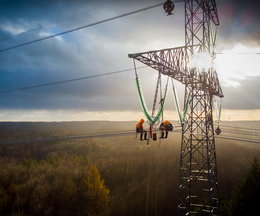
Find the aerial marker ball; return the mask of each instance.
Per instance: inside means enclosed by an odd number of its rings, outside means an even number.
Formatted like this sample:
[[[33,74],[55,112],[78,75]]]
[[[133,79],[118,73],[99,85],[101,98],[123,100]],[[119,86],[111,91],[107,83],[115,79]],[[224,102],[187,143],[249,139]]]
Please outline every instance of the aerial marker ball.
[[[166,14],[167,12],[167,15],[172,15],[172,11],[173,11],[175,7],[174,3],[170,0],[168,0],[164,3],[163,7],[165,11]]]

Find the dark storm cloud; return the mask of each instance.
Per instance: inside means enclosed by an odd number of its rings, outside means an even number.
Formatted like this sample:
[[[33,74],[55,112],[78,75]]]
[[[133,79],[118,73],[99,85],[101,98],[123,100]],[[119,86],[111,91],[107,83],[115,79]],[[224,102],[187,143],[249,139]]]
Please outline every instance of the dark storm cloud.
[[[132,67],[132,62],[127,56],[130,46],[133,52],[139,51],[137,41],[142,41],[142,45],[149,44],[150,37],[159,34],[165,34],[165,38],[171,39],[170,34],[166,35],[165,31],[159,31],[152,36],[153,29],[158,26],[159,22],[156,18],[154,24],[149,23],[137,33],[133,33],[137,26],[136,23],[140,17],[136,17],[133,21],[125,20],[120,20],[116,21],[115,26],[113,23],[91,29],[86,32],[79,32],[75,35],[67,35],[59,39],[54,39],[42,42],[0,54],[1,69],[0,70],[1,78],[0,82],[1,86],[1,90],[17,88],[30,85],[56,81],[89,75],[109,72]],[[97,110],[138,109],[138,102],[133,73],[123,75],[96,79],[63,85],[20,92],[13,93],[9,95],[1,95],[2,99],[0,103],[1,108],[18,109],[80,109]],[[30,23],[34,29],[36,24],[47,23],[53,15],[62,9],[63,13],[73,10],[68,6],[66,1],[48,1],[39,5],[32,1],[25,1],[13,5],[7,4],[2,4],[2,11],[5,6],[5,11],[2,15],[6,21],[4,24],[16,27],[20,25],[25,26],[20,23],[27,23],[26,27],[30,30]],[[19,35],[9,33],[2,27],[1,31],[10,36],[15,41],[25,41],[39,37],[39,32],[47,30],[44,28],[39,28],[33,31]],[[105,10],[100,10],[106,17],[124,12],[129,11],[121,5],[115,5],[118,11],[114,11],[110,8],[109,16]],[[76,11],[85,11],[84,5],[90,6],[84,1],[76,1],[73,6]],[[84,20],[84,12],[81,16],[77,16],[77,21],[86,24],[89,20]],[[11,45],[14,41],[10,40],[0,44],[4,47]],[[58,22],[57,26],[62,30],[66,28],[65,24]],[[135,0],[136,6],[148,4],[144,1],[141,3]],[[14,9],[18,11],[16,14],[7,12]],[[143,23],[148,23],[148,19],[144,17]],[[119,1],[106,1],[107,3],[118,2]],[[131,5],[128,3],[123,5]],[[145,39],[147,43],[143,42]]]
[[[260,109],[259,91],[260,81],[260,76],[256,77],[249,77],[245,79],[241,80],[236,80],[240,85],[236,87],[224,87],[224,92],[225,96],[224,101],[224,108],[231,109]]]
[[[161,7],[139,14],[104,24],[82,31],[5,52],[0,54],[0,82],[1,90],[5,90],[44,83],[52,82],[95,74],[104,73],[132,67],[132,61],[126,57],[128,53],[175,46],[174,42],[176,41],[183,46],[184,26],[183,3],[176,4],[175,16],[166,17]],[[114,1],[60,0],[52,0],[38,1],[32,0],[14,1],[2,0],[0,6],[0,48],[4,48],[14,44],[40,37],[44,33],[51,34],[137,9],[160,2],[161,1],[118,1]],[[139,108],[133,72],[127,74],[88,80],[68,84],[13,93],[0,96],[0,108],[5,109],[73,109],[96,110],[135,110]],[[221,32],[221,40],[231,41],[237,31],[239,39],[245,34],[248,36],[247,40],[254,40],[254,30],[250,31],[250,22],[259,18],[247,1],[243,4],[239,1],[226,0],[228,1],[219,1],[221,18],[223,25]],[[149,75],[143,77],[145,90],[149,99],[148,104],[151,104],[151,99],[155,89],[149,84],[154,77]],[[252,16],[247,22],[240,13],[239,17],[234,11],[241,11],[246,14],[250,12]],[[227,107],[233,107],[231,101]],[[226,94],[229,94],[230,89],[226,89]],[[234,28],[230,33],[230,27]]]
[[[8,89],[26,86],[33,84],[38,84],[85,76],[88,75],[104,73],[119,69],[114,66],[110,66],[106,57],[109,53],[104,49],[99,48],[98,51],[87,53],[88,47],[84,47],[86,52],[80,52],[74,44],[66,43],[65,47],[63,41],[55,40],[51,40],[33,47],[27,47],[18,53],[10,52],[3,55],[0,61],[2,66],[0,70],[1,77],[0,84],[2,89]],[[106,104],[110,105],[109,101],[112,97],[117,97],[123,94],[129,96],[129,89],[125,87],[129,82],[130,74],[125,74],[119,78],[115,76],[101,78],[60,85],[47,88],[34,89],[22,92],[13,93],[9,95],[1,95],[2,100],[0,104],[2,108],[21,108],[26,109],[30,108],[34,109],[77,108],[87,107],[94,110],[91,106],[95,105],[101,97],[104,97],[101,109],[106,109]],[[100,47],[92,42],[91,46]],[[123,68],[129,68],[129,65]],[[125,53],[126,59],[127,54]]]
[[[246,43],[252,45],[260,45],[260,24],[259,26],[260,19],[260,15],[259,11],[260,5],[260,0],[218,0],[218,9],[220,21],[221,23],[219,33],[220,33],[219,40],[220,48],[223,44],[228,45],[228,44],[232,46],[236,43]]]

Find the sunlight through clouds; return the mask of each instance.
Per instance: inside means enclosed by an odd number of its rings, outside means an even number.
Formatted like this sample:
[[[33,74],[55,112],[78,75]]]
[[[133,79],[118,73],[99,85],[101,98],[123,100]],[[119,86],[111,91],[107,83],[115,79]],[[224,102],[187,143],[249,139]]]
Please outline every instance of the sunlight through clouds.
[[[63,110],[9,110],[3,110],[0,115],[1,121],[6,122],[15,120],[16,121],[41,121],[45,122],[52,121],[137,121],[141,118],[145,118],[143,113],[140,108],[139,111],[94,111],[72,110],[65,111]],[[229,109],[222,109],[221,121],[260,121],[260,109],[250,110],[245,110],[237,109],[239,110]],[[164,111],[165,118],[171,120],[178,121],[178,115],[176,111],[168,109]]]
[[[27,31],[27,29],[19,25],[5,24],[6,25],[2,25],[1,28],[7,32],[8,32],[13,35],[18,35]]]
[[[17,88],[70,79],[120,70],[133,67],[132,60],[128,58],[128,54],[181,46],[185,45],[185,28],[184,3],[178,3],[173,16],[166,16],[161,6],[154,9],[83,30],[19,48],[15,50],[2,53],[1,57],[0,82],[2,91]],[[2,94],[0,102],[0,116],[2,121],[13,120],[54,120],[131,120],[138,119],[142,114],[139,106],[134,75],[134,71],[129,73],[84,81],[75,82],[27,91],[20,91],[10,94]],[[214,66],[219,76],[225,97],[223,109],[240,109],[247,110],[260,109],[260,101],[251,98],[258,98],[260,78],[260,56],[253,54],[234,54],[238,53],[260,53],[260,45],[257,37],[259,30],[256,20],[259,14],[252,2],[243,4],[239,1],[231,0],[219,1],[219,15],[221,20],[216,53],[224,53],[217,54]],[[1,17],[0,31],[2,40],[0,45],[2,49],[17,44],[48,36],[107,18],[142,8],[156,2],[156,0],[133,1],[121,0],[106,4],[95,1],[76,1],[64,0],[62,4],[55,0],[37,1],[29,0],[12,2],[7,0],[2,0],[0,5]],[[138,71],[143,88],[147,105],[150,109],[153,104],[153,100],[158,73],[149,67],[145,69]],[[211,66],[211,59],[202,53],[194,57],[194,66],[201,68]],[[176,82],[180,100],[183,104],[184,86]],[[173,102],[171,98],[172,104],[166,104],[166,109],[174,110]],[[168,117],[174,119],[178,116],[171,110]],[[241,18],[242,11],[244,18],[253,17],[253,22]],[[142,67],[144,64],[136,64]],[[238,44],[231,48],[234,43]],[[238,117],[243,116],[236,113]],[[169,94],[169,98],[174,96]]]
[[[243,46],[245,45],[238,44],[231,49],[229,50],[224,50],[221,54],[217,55],[215,63],[215,66],[220,78],[220,79],[225,86],[239,86],[239,80],[246,79],[244,78],[249,77],[260,76],[260,55],[254,54],[255,53],[260,53],[260,47],[256,47],[254,48]]]
[[[197,68],[200,71],[204,70],[208,70],[212,65],[212,59],[210,55],[206,52],[198,52],[200,53],[196,53],[191,59],[190,66],[193,67]]]

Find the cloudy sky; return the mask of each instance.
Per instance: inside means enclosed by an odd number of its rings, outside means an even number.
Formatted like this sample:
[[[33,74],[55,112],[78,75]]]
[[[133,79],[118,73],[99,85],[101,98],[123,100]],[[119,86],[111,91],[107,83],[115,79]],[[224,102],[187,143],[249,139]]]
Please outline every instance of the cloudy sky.
[[[133,15],[54,38],[0,53],[0,92],[7,90],[28,86],[105,73],[132,68],[132,60],[128,58],[128,53],[132,53],[172,47],[184,45],[184,3],[175,3],[174,16],[166,16],[163,9],[159,7]],[[68,83],[61,85],[31,89],[4,94],[0,94],[0,121],[23,121],[102,120],[135,120],[142,116],[137,96],[133,70],[125,73]],[[241,55],[233,54],[238,52],[253,53],[260,53],[260,16],[258,11],[260,4],[258,0],[217,0],[220,23],[216,52],[226,53],[216,56],[216,66],[225,96],[223,100],[223,120],[260,120],[260,102],[259,97],[260,75],[260,55],[251,54]],[[102,0],[98,1],[82,0],[1,0],[0,7],[0,50],[18,44],[95,22],[162,2],[158,0]],[[146,68],[139,71],[148,106],[151,106],[157,73]],[[170,98],[167,106],[169,118],[177,119],[173,102]],[[183,87],[177,84],[179,95],[182,95]]]

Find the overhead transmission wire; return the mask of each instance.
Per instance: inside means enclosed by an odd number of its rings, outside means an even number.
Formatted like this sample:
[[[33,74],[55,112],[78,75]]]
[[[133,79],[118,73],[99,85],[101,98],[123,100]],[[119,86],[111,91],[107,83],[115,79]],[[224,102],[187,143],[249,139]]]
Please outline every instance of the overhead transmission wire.
[[[6,90],[0,91],[0,94],[5,94],[14,92],[19,91],[31,89],[43,87],[58,85],[66,83],[78,81],[83,80],[100,77],[105,76],[107,76],[132,71],[135,69],[133,68],[129,68],[127,69],[116,71],[100,74],[87,76],[71,79],[64,80],[53,82],[46,83],[29,86],[13,89]],[[149,66],[142,66],[140,67],[137,68],[140,69],[148,67]]]
[[[89,24],[75,28],[61,32],[51,35],[33,40],[18,44],[17,44],[13,46],[2,49],[0,49],[0,52],[2,52],[13,49],[31,44],[45,40],[59,36],[66,34],[86,28],[90,27],[107,22],[121,18],[127,16],[151,9],[162,5],[164,3],[160,3],[155,5],[154,5],[134,11],[123,14],[113,17],[99,21]],[[2,91],[0,91],[0,94],[8,93],[16,91],[42,87],[61,84],[69,82],[72,82],[87,79],[104,76],[110,75],[118,73],[121,73],[129,71],[134,70],[132,67],[131,69],[129,69],[101,74],[83,77],[73,79],[54,82],[37,85],[30,86],[14,89]],[[215,54],[260,54],[260,53],[230,53],[218,52]],[[229,139],[247,142],[253,142],[255,141],[244,140],[231,138],[217,137],[220,138],[225,139]],[[183,2],[183,0],[179,0],[181,1],[173,1],[176,2]],[[236,128],[242,128],[240,127],[233,127]],[[256,143],[260,143],[260,142],[254,142]],[[251,134],[249,135],[253,135],[255,134]],[[74,15],[75,16],[79,14]],[[50,139],[47,140],[50,141]],[[72,139],[74,138],[69,138]]]
[[[260,134],[258,133],[247,132],[243,131],[229,130],[224,129],[223,132],[230,133],[240,134],[250,136],[260,136]]]
[[[75,17],[80,16],[78,15],[89,13],[91,11],[102,8],[109,5],[114,2],[119,0],[112,0],[110,1],[104,1],[103,3],[96,5],[92,8],[90,8],[86,10],[80,10],[82,11],[69,15],[71,16],[62,17],[48,23],[44,26],[36,27],[20,33],[20,34],[17,35],[18,37],[23,36],[26,34],[33,32],[38,30],[45,29],[45,28],[53,25]],[[8,41],[14,39],[12,38],[0,38],[0,42],[4,41]]]
[[[65,31],[51,35],[23,43],[17,44],[13,46],[2,49],[0,49],[0,52],[2,52],[20,47],[52,38],[69,33],[76,31],[93,26],[110,21],[117,19],[134,14],[147,10],[157,7],[162,5],[164,3],[161,3],[147,7],[134,11],[123,14],[113,17],[103,20],[89,24],[75,28]],[[61,84],[80,80],[92,78],[102,76],[111,75],[117,73],[126,72],[124,71],[115,71],[117,72],[113,72],[104,74],[90,76],[84,77],[68,80],[60,81],[49,83],[24,87],[19,88],[15,89],[0,91],[0,94],[8,93],[21,90],[25,90],[35,88],[43,87],[48,86]],[[183,2],[183,0],[177,0],[173,2]],[[251,53],[237,53],[240,54],[253,54]],[[75,16],[79,14],[84,13],[82,12],[71,16]],[[218,54],[227,54],[225,53],[215,53]],[[127,69],[126,71],[131,71]],[[113,2],[112,0],[110,3]],[[258,54],[260,53],[255,53]]]
[[[116,16],[106,19],[89,24],[81,26],[71,29],[61,32],[44,37],[40,38],[25,42],[1,49],[0,48],[0,53],[6,51],[20,47],[45,40],[59,36],[76,31],[86,28],[90,27],[107,22],[121,18],[138,13],[151,9],[158,7],[164,4],[165,3],[160,3],[140,9],[130,12],[129,12]],[[179,2],[184,2],[184,0],[175,0],[174,2],[178,3]],[[70,16],[73,17],[85,12],[81,12],[77,14]],[[109,2],[110,3],[114,1]]]
[[[246,142],[260,144],[260,140],[256,139],[251,139],[250,137],[250,139],[243,137],[236,137],[232,136],[234,137],[226,136],[215,136],[216,139],[221,138],[219,139],[224,139],[237,141]],[[175,131],[175,133],[183,133],[180,131]]]
[[[251,143],[260,144],[260,141],[248,140],[240,138],[235,138],[231,137],[233,138],[229,137],[218,136],[218,137],[215,138],[222,139],[230,140],[237,141],[246,142]]]
[[[231,53],[227,52],[216,52],[215,54],[223,55],[223,54],[238,55],[256,55],[260,54],[260,53],[256,52],[251,52],[253,53],[249,52],[248,53],[238,52],[229,52]]]
[[[258,138],[256,138],[246,137],[243,133],[242,136],[237,137],[239,136],[225,135],[226,136],[227,136],[231,138],[239,138],[246,139],[254,141],[260,141],[260,139]],[[224,131],[222,133],[228,134],[228,132]],[[238,133],[238,134],[242,135],[239,133]]]
[[[222,125],[220,126],[225,129],[223,130],[228,132],[235,133],[243,133],[247,135],[249,135],[260,136],[260,132],[259,132],[260,130],[258,129],[249,128],[239,127],[235,127]]]
[[[68,136],[54,136],[49,138],[37,139],[33,140],[31,139],[23,140],[19,139],[15,140],[9,140],[5,142],[3,141],[0,142],[0,145],[20,144],[23,143],[42,143],[49,142],[62,141],[66,141],[78,139],[79,139],[98,138],[114,136],[120,136],[131,135],[135,133],[135,131],[131,130],[125,130],[121,131],[116,131],[114,132],[112,131],[100,133],[89,133],[84,135]]]
[[[94,132],[86,134],[77,134],[76,136],[72,136],[74,135],[63,137],[65,136],[53,136],[50,138],[43,139],[27,140],[18,139],[14,140],[9,140],[6,142],[1,142],[0,140],[0,145],[7,144],[17,144],[24,143],[41,142],[60,141],[66,140],[81,139],[92,138],[96,138],[110,136],[114,136],[119,135],[117,136],[124,135],[129,135],[137,133],[135,132],[137,131],[129,130],[116,130],[111,131],[105,131],[101,133],[99,132]],[[173,128],[178,128],[182,126],[176,126]]]
[[[151,9],[161,6],[164,3],[160,3],[158,4],[157,4],[140,9],[122,14],[95,22],[81,26],[71,29],[54,34],[44,37],[21,43],[8,47],[1,49],[0,48],[0,53],[17,48],[25,46],[31,44],[35,43],[49,39],[66,34],[77,31],[97,25],[104,23],[121,18],[131,15],[135,14]]]
[[[99,21],[85,25],[81,26],[71,29],[61,32],[44,37],[21,43],[8,47],[1,49],[0,48],[0,53],[3,52],[13,49],[21,47],[38,42],[49,39],[66,34],[76,31],[86,28],[90,27],[107,22],[121,18],[138,13],[151,9],[161,6],[164,3],[160,3],[158,4],[157,4],[140,9],[130,12],[125,13],[120,15],[109,18]],[[218,52],[214,54],[260,54],[260,53],[230,53]],[[184,0],[177,0],[173,2],[184,2]],[[70,16],[72,17],[76,16],[84,12],[81,12],[77,14]],[[110,3],[113,2],[112,0]]]
[[[236,128],[241,129],[255,131],[260,131],[260,129],[254,128],[255,129],[251,128],[244,127],[236,126],[222,125],[222,127],[232,128]]]
[[[21,139],[15,140],[9,140],[5,142],[3,141],[0,142],[0,145],[18,144],[25,143],[41,143],[48,142],[63,141],[79,139],[99,138],[109,137],[120,136],[125,136],[134,135],[136,132],[133,130],[123,130],[121,131],[112,131],[100,133],[91,133],[83,135],[71,136],[64,136],[66,137],[59,136],[43,139],[39,139],[31,140],[33,139],[25,140],[19,140]],[[215,138],[220,139],[232,140],[237,141],[246,142],[251,143],[260,144],[260,140],[252,140],[241,137],[237,137],[219,136],[215,136]],[[172,133],[182,133],[182,131],[175,131]]]

